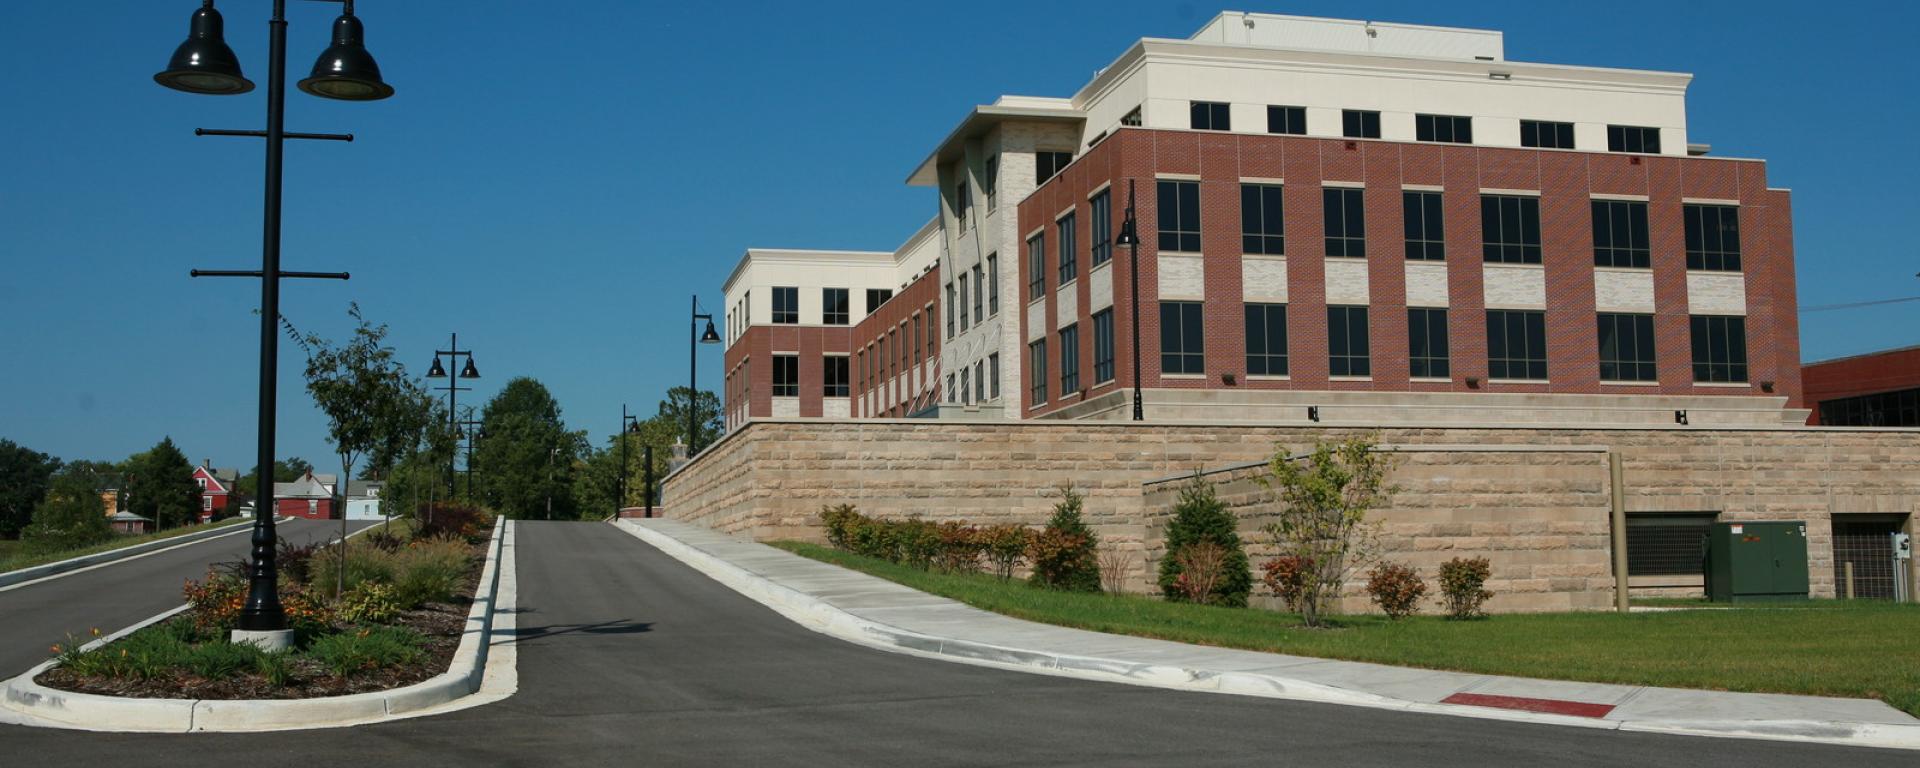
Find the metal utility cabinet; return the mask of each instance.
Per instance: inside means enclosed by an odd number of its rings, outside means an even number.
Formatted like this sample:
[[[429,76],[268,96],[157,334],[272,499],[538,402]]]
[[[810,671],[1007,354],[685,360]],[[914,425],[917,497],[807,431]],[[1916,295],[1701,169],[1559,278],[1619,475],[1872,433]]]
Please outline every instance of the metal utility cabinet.
[[[1707,537],[1705,571],[1708,597],[1715,602],[1805,600],[1809,593],[1808,554],[1805,523],[1796,521],[1779,522],[1720,522],[1713,525]]]

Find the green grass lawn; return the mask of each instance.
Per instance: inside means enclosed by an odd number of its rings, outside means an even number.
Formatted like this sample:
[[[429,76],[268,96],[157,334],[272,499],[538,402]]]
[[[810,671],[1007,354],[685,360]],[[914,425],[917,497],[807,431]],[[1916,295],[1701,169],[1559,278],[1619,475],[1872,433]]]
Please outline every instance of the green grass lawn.
[[[173,528],[158,533],[130,536],[117,535],[111,539],[89,547],[48,552],[37,551],[24,542],[15,540],[0,540],[0,573],[54,562],[80,556],[99,553],[158,540],[166,539],[206,530],[208,526],[194,525]],[[251,518],[234,518],[213,523],[211,527],[220,528],[251,521]]]
[[[984,609],[1028,620],[1097,631],[1216,646],[1466,672],[1611,683],[1720,690],[1875,698],[1920,717],[1920,610],[1920,606],[1867,601],[1814,601],[1783,606],[1629,614],[1602,612],[1497,615],[1488,620],[1454,621],[1424,615],[1393,623],[1380,616],[1337,617],[1334,629],[1304,629],[1296,614],[1171,603],[1147,597],[1051,592],[985,575],[928,572],[806,543],[771,542],[774,546],[821,561],[857,570]]]

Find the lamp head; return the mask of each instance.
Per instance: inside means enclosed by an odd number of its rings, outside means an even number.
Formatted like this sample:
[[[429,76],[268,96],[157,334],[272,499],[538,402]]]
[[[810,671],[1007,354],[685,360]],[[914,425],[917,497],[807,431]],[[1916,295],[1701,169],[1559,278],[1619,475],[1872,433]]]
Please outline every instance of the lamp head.
[[[1116,244],[1122,246],[1132,246],[1137,244],[1138,240],[1135,221],[1130,214],[1123,222],[1119,233],[1115,240]]]
[[[204,0],[201,8],[191,16],[189,37],[177,47],[165,70],[154,75],[154,80],[165,87],[189,93],[216,95],[236,95],[251,91],[255,85],[243,76],[239,62],[231,48],[224,42],[223,19],[210,0]]]
[[[439,356],[436,355],[426,375],[427,378],[445,378],[447,374],[441,363]]]
[[[717,344],[721,342],[721,339],[717,333],[713,321],[707,320],[705,329],[699,340],[701,344]]]
[[[378,65],[364,46],[364,27],[352,12],[352,3],[348,1],[344,13],[333,22],[333,43],[319,55],[309,77],[300,81],[297,87],[310,94],[325,98],[354,101],[368,101],[384,99],[394,95],[394,89],[383,81]]]
[[[480,377],[476,367],[471,356],[468,357],[459,377],[463,379],[475,379]]]

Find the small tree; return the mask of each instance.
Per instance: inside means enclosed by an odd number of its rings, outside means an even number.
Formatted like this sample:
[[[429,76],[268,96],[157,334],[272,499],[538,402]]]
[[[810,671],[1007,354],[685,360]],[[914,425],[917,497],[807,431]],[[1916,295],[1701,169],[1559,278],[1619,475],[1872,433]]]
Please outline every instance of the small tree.
[[[89,473],[63,472],[52,479],[50,488],[33,512],[31,524],[23,531],[23,538],[42,551],[54,551],[86,546],[111,538],[112,532],[101,495],[95,488],[94,478]]]
[[[193,478],[194,465],[168,436],[150,450],[132,457],[127,461],[128,487],[127,511],[153,520],[157,528],[175,527],[196,521],[200,509],[201,490]]]
[[[12,538],[20,534],[31,522],[37,506],[45,497],[55,474],[63,464],[55,457],[26,448],[0,437],[0,538]]]
[[[1351,571],[1371,559],[1377,543],[1376,530],[1365,521],[1368,511],[1388,498],[1393,491],[1384,483],[1392,467],[1389,455],[1375,451],[1376,442],[1368,435],[1337,442],[1318,441],[1311,453],[1299,460],[1282,449],[1269,463],[1269,474],[1259,477],[1261,483],[1275,492],[1278,498],[1277,521],[1265,527],[1283,556],[1292,556],[1303,570],[1297,607],[1306,626],[1318,627]]]
[[[983,529],[980,533],[984,543],[986,559],[992,564],[993,572],[1003,581],[1009,581],[1013,573],[1028,552],[1035,534],[1029,528],[1016,524],[1002,524]]]
[[[1168,558],[1177,562],[1179,569],[1174,585],[1180,600],[1201,604],[1218,603],[1218,588],[1226,573],[1229,554],[1227,549],[1209,540],[1198,540],[1184,546]]]
[[[1490,562],[1485,557],[1467,558],[1456,557],[1444,562],[1440,568],[1440,582],[1443,605],[1452,619],[1470,619],[1485,617],[1483,605],[1493,594],[1483,586],[1491,574]]]
[[[1069,486],[1062,486],[1062,500],[1054,506],[1054,514],[1044,529],[1034,536],[1029,554],[1034,569],[1029,582],[1037,586],[1074,592],[1100,592],[1101,586],[1097,555],[1098,538],[1082,518],[1083,496]]]
[[[1187,600],[1190,591],[1181,585],[1180,577],[1185,567],[1179,554],[1191,546],[1205,541],[1221,549],[1222,562],[1211,580],[1212,590],[1202,602],[1235,607],[1246,607],[1252,583],[1251,569],[1237,530],[1237,518],[1217,497],[1212,484],[1197,475],[1180,489],[1173,516],[1166,530],[1166,556],[1161,559],[1158,580],[1164,596],[1172,600]]]

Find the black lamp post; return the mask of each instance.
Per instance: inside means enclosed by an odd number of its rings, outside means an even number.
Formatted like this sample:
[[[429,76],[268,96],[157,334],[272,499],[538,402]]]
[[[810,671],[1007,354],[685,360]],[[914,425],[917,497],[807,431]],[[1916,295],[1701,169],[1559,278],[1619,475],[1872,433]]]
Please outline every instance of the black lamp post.
[[[721,340],[715,329],[712,315],[700,312],[696,293],[692,299],[692,315],[690,332],[690,380],[689,385],[687,455],[688,461],[700,450],[697,441],[698,411],[697,368],[697,344],[719,344]],[[704,332],[700,331],[700,323],[703,319],[706,323]]]
[[[287,271],[280,270],[282,158],[285,139],[352,141],[351,134],[288,133],[284,128],[286,49],[285,0],[272,0],[265,130],[196,130],[196,135],[256,137],[266,139],[263,250],[261,270],[192,270],[192,276],[254,277],[262,280],[257,462],[257,497],[249,567],[249,592],[238,619],[235,638],[276,650],[292,643],[277,591],[271,473],[274,462],[277,349],[279,330],[279,281],[284,278],[348,279],[349,274]],[[224,23],[212,0],[205,0],[191,18],[189,37],[175,51],[165,70],[153,76],[160,85],[191,94],[234,95],[250,92],[255,84],[244,77],[238,59],[224,41]],[[384,83],[375,62],[362,44],[363,28],[353,13],[353,0],[343,0],[343,14],[336,19],[334,41],[299,87],[312,95],[335,99],[374,100],[392,95],[393,89]]]
[[[1134,180],[1129,178],[1129,196],[1124,220],[1115,244],[1128,246],[1130,250],[1130,280],[1131,302],[1130,316],[1132,328],[1133,401],[1132,418],[1136,421],[1144,421],[1141,378],[1139,314],[1138,267],[1138,238],[1134,201]]]
[[[482,427],[483,421],[474,418],[474,408],[470,405],[465,411],[466,416],[458,422],[462,428],[461,432],[456,433],[456,437],[464,437],[467,443],[466,452],[466,465],[465,474],[466,486],[470,499],[472,496],[472,483],[474,466],[475,444],[477,440],[483,439],[487,436]]]
[[[458,379],[480,379],[470,350],[460,350],[457,344],[457,333],[451,334],[449,350],[436,350],[426,378],[433,379],[448,378],[445,387],[431,387],[448,393],[449,430],[457,436],[453,454],[450,456],[448,469],[449,499],[453,498],[457,473],[456,466],[458,450],[457,439],[459,432],[457,409],[457,391],[471,391],[470,387],[459,386],[457,380],[449,377],[446,368],[441,365],[441,357],[445,356],[450,364],[457,363],[463,356],[466,362],[458,375]]]
[[[629,436],[640,434],[640,421],[637,415],[630,415],[627,410],[627,405],[622,403],[621,427],[617,437],[620,442],[620,470],[618,478],[618,497],[614,516],[617,521],[627,501],[627,480],[629,472],[628,447]]]

